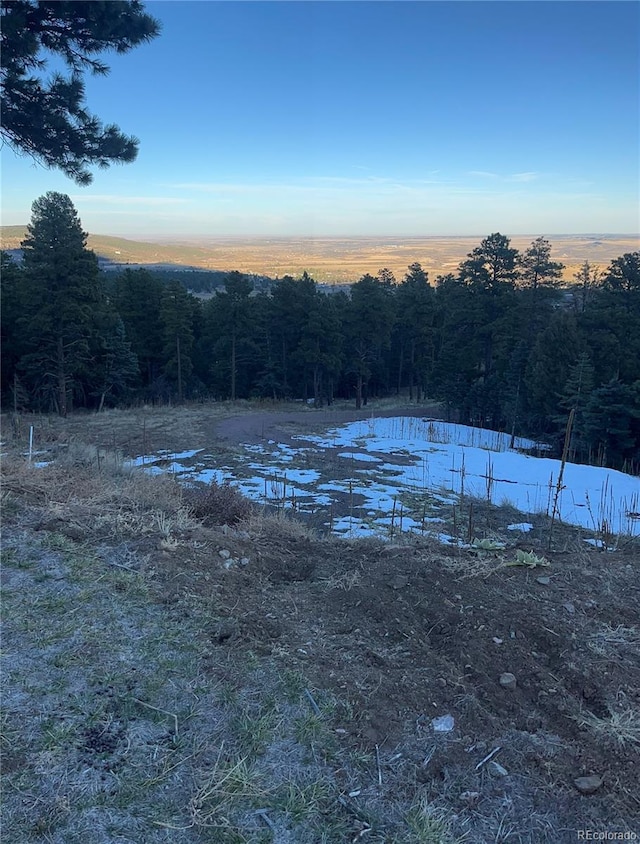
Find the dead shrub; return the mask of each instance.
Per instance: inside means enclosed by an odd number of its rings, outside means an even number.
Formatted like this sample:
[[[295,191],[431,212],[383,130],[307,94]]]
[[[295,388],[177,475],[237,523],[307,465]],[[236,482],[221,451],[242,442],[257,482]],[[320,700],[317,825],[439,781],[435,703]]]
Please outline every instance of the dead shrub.
[[[207,526],[228,524],[232,525],[247,519],[254,513],[254,504],[227,482],[220,484],[213,479],[207,487],[192,488],[185,492],[185,502],[194,516],[202,521]]]

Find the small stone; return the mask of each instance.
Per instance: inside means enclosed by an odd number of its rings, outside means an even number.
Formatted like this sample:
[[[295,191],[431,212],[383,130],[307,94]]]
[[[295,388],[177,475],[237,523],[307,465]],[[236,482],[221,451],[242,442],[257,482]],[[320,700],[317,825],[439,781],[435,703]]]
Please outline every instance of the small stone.
[[[454,729],[454,718],[450,715],[447,714],[433,719],[431,720],[432,727],[435,732],[449,732]]]
[[[409,578],[403,575],[397,575],[390,583],[391,587],[395,590],[404,589],[409,583]]]
[[[492,775],[501,777],[508,776],[508,771],[501,765],[497,762],[491,761],[488,766],[489,770]]]
[[[241,557],[239,563],[240,561],[240,565],[245,566],[249,565],[250,560],[249,559],[248,557]]]
[[[231,555],[230,551],[227,549],[220,549],[218,553],[221,558],[225,560],[229,559]]]
[[[538,576],[540,577],[536,577],[536,582],[541,585],[545,585],[545,586],[550,584],[550,577],[546,576]]]
[[[515,689],[517,685],[517,681],[515,675],[509,672],[505,672],[500,676],[499,683],[503,688],[511,690]]]
[[[493,642],[498,645],[503,643],[503,639],[502,639],[498,637],[493,637]]]
[[[561,606],[570,614],[575,614],[575,607],[573,603],[571,602],[566,602]]]
[[[595,793],[603,784],[603,779],[598,775],[587,776],[579,777],[574,780],[574,784],[577,790],[581,793],[587,795]]]

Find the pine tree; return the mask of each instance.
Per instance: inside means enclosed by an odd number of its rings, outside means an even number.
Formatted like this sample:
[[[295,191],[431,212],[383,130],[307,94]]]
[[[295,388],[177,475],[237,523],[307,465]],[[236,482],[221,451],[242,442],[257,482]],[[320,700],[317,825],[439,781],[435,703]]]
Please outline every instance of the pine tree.
[[[19,322],[24,306],[23,298],[24,286],[22,268],[5,252],[0,252],[0,336],[1,340],[0,355],[2,362],[0,373],[2,395],[6,397],[13,393],[18,361],[24,352],[24,334],[20,327]]]
[[[177,387],[177,400],[183,402],[185,395],[185,387],[193,367],[191,356],[194,344],[193,321],[194,308],[193,298],[178,281],[170,281],[163,291],[160,308],[160,319],[163,331],[163,340],[164,372]]]
[[[449,274],[437,278],[435,293],[435,340],[434,363],[432,374],[432,385],[434,397],[444,402],[450,414],[455,408],[463,421],[471,421],[471,408],[469,400],[472,386],[480,376],[482,352],[478,333],[477,316],[471,289],[458,278]]]
[[[382,351],[389,346],[391,334],[395,319],[394,288],[387,283],[367,274],[352,286],[349,304],[345,318],[347,359],[348,370],[356,377],[356,407],[360,409],[367,400],[369,383],[375,369],[379,367]]]
[[[16,151],[26,153],[48,167],[57,167],[79,184],[89,184],[92,178],[87,166],[94,164],[103,168],[114,162],[130,162],[137,156],[138,140],[125,135],[114,125],[103,126],[97,118],[87,112],[84,102],[85,94],[82,76],[85,71],[105,76],[110,68],[94,56],[112,50],[121,54],[157,36],[159,23],[144,12],[140,2],[63,0],[11,0],[2,4],[1,53],[2,138]],[[71,75],[65,76],[58,70],[46,81],[42,75],[51,56],[59,67],[66,66]]]
[[[588,352],[584,351],[580,355],[575,364],[570,367],[567,380],[558,402],[560,411],[554,420],[559,425],[558,436],[563,438],[568,418],[573,409],[574,415],[571,433],[570,450],[570,459],[575,459],[576,455],[584,453],[587,447],[585,424],[586,409],[591,397],[594,385],[594,369]]]
[[[218,293],[215,299],[220,321],[220,336],[217,342],[226,344],[228,348],[229,394],[232,401],[236,401],[237,395],[239,361],[239,353],[244,341],[248,340],[251,336],[253,326],[249,322],[250,304],[250,298],[253,288],[251,281],[244,275],[237,271],[232,271],[227,277],[224,284],[224,291]]]
[[[112,281],[111,300],[124,325],[126,338],[130,342],[132,352],[137,356],[142,387],[149,387],[159,376],[163,365],[164,329],[161,319],[161,306],[164,286],[154,273],[144,269],[133,270],[127,269],[122,273],[118,273]]]
[[[551,243],[542,236],[533,241],[524,253],[520,261],[521,270],[520,279],[522,286],[528,288],[537,293],[540,287],[557,287],[561,280],[564,267],[563,263],[551,261]]]
[[[564,267],[563,263],[551,261],[551,244],[542,236],[533,241],[520,259],[519,298],[522,309],[522,321],[525,327],[525,335],[528,343],[532,344],[534,336],[542,329],[548,320],[554,303],[559,297],[559,286]]]
[[[597,459],[600,464],[620,469],[628,468],[632,471],[637,471],[640,466],[640,380],[631,385],[624,384],[617,379],[613,379],[592,392],[585,411],[585,436],[590,447],[597,455]]]
[[[117,313],[109,309],[101,315],[96,336],[96,348],[91,368],[92,395],[98,399],[98,411],[102,410],[107,401],[116,404],[126,399],[132,386],[139,376],[138,358],[131,350],[131,346],[126,337],[123,321]]]
[[[301,368],[302,358],[296,354],[303,340],[303,326],[312,307],[317,286],[306,270],[298,280],[290,276],[285,276],[277,282],[272,291],[271,308],[272,333],[276,366],[274,374],[285,396],[302,396],[305,388],[305,375]]]
[[[395,329],[396,344],[398,355],[398,393],[404,384],[408,382],[410,402],[416,396],[418,402],[426,391],[427,381],[433,364],[434,348],[434,332],[435,300],[433,288],[429,284],[428,275],[419,263],[414,263],[409,266],[408,271],[397,289],[397,321]]]
[[[593,293],[599,285],[599,278],[600,274],[597,268],[592,268],[588,261],[585,261],[578,272],[574,274],[573,279],[578,292],[574,296],[574,300],[575,308],[578,313],[584,313],[593,298]]]
[[[310,378],[312,396],[316,407],[321,407],[324,397],[331,401],[331,385],[339,373],[342,359],[342,342],[340,318],[333,298],[318,291],[314,281],[313,293],[301,329],[301,338],[293,355],[294,359],[301,364],[305,379]]]
[[[81,386],[79,380],[91,355],[91,341],[97,316],[105,304],[100,288],[98,263],[95,254],[86,248],[87,238],[70,198],[64,194],[50,192],[34,202],[27,238],[23,241],[25,290],[25,306],[20,324],[25,336],[26,353],[20,362],[32,391],[38,394],[40,405],[52,402],[61,416],[67,415],[73,388]]]
[[[498,356],[497,339],[504,334],[505,318],[514,305],[514,295],[515,283],[519,274],[518,265],[520,260],[518,250],[510,247],[510,239],[499,233],[494,233],[482,241],[480,246],[474,249],[460,266],[458,276],[459,280],[469,287],[473,296],[472,300],[478,339],[482,349],[481,373],[484,385],[479,385],[479,391],[491,404],[491,397],[495,391],[492,387],[494,370]],[[503,343],[502,356],[504,362],[506,358],[505,348],[513,347],[508,343]],[[481,411],[484,417],[486,408],[484,406]],[[492,414],[498,408],[491,408]]]
[[[572,366],[575,365],[581,353],[581,341],[575,319],[572,314],[560,311],[555,313],[553,318],[537,338],[530,357],[525,376],[525,406],[528,428],[536,433],[551,433],[556,429],[553,421],[558,415],[560,398],[565,388]]]

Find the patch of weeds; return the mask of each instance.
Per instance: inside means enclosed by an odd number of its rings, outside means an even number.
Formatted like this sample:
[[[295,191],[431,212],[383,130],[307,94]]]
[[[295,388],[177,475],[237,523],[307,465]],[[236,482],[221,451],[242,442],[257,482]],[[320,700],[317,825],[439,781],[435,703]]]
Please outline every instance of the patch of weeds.
[[[193,515],[208,525],[220,525],[227,524],[232,525],[249,518],[254,512],[255,508],[253,503],[242,495],[236,488],[227,483],[219,484],[214,480],[205,488],[189,488],[185,493],[185,499],[188,506]]]
[[[0,566],[4,567],[8,565],[18,567],[20,562],[17,552],[15,548],[5,548],[0,549]]]
[[[41,726],[42,736],[42,749],[49,751],[53,751],[63,749],[67,749],[74,744],[76,736],[76,730],[73,724],[57,719],[51,718]]]
[[[329,811],[335,799],[333,788],[327,780],[321,778],[306,783],[290,780],[281,787],[274,797],[274,804],[288,815],[290,819],[297,823],[314,819],[320,814]]]
[[[349,591],[361,584],[362,577],[360,571],[356,570],[352,570],[331,576],[320,580],[320,583],[328,590],[340,590]]]
[[[610,710],[610,717],[601,718],[590,712],[585,713],[575,717],[579,724],[591,730],[600,741],[608,741],[623,747],[630,745],[640,745],[640,712],[630,708],[622,711]]]
[[[275,709],[262,709],[254,713],[245,707],[232,721],[232,727],[243,753],[246,753],[247,757],[252,759],[265,753],[267,747],[281,723],[281,717]]]
[[[132,572],[121,569],[116,569],[110,572],[109,580],[115,591],[121,593],[126,592],[130,597],[145,598],[149,596],[149,587],[143,576],[138,572]]]
[[[248,766],[245,758],[223,760],[220,754],[211,772],[203,780],[189,801],[188,810],[191,826],[213,828],[218,832],[232,832],[238,825],[233,823],[233,816],[260,805],[267,793],[260,778],[253,769]],[[220,841],[231,840],[219,837]]]
[[[287,702],[293,704],[298,703],[307,685],[307,682],[303,674],[299,671],[287,669],[280,674],[280,685]]]
[[[445,812],[429,805],[427,799],[423,797],[415,802],[407,814],[406,819],[407,831],[395,836],[392,840],[392,844],[460,844],[464,840],[455,836],[452,830],[450,820]]]
[[[239,691],[236,685],[229,681],[224,681],[219,684],[217,692],[217,701],[223,706],[232,708],[238,705],[239,699]]]
[[[15,515],[19,511],[20,507],[19,503],[14,494],[9,490],[5,490],[0,493],[0,508],[4,514],[5,518],[11,515]]]
[[[66,824],[70,813],[70,808],[67,798],[63,798],[53,801],[40,799],[34,807],[29,832],[34,836],[40,836],[45,840],[50,840],[51,834],[55,832],[61,825]]]
[[[41,541],[41,546],[49,550],[57,552],[66,556],[73,557],[77,556],[80,550],[76,542],[72,540],[60,533],[54,532],[49,532]]]
[[[295,736],[298,742],[308,747],[325,740],[329,737],[327,725],[322,716],[313,712],[309,712],[300,717],[295,719]]]
[[[248,650],[246,654],[246,665],[249,672],[255,671],[260,665],[260,657],[252,650]]]

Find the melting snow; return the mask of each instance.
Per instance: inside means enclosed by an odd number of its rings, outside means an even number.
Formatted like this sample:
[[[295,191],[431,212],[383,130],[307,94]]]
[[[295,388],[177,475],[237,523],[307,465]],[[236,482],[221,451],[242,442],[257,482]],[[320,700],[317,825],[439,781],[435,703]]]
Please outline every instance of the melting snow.
[[[197,466],[184,465],[203,449],[175,453],[166,451],[129,461],[152,472],[171,471],[191,481],[230,481],[249,497],[263,503],[272,501],[303,507],[329,507],[335,493],[352,496],[354,514],[333,522],[333,531],[342,535],[389,535],[391,523],[401,529],[430,533],[446,543],[457,541],[447,534],[432,534],[425,529],[432,522],[443,521],[436,511],[457,503],[461,494],[499,505],[508,503],[523,513],[551,515],[557,494],[556,515],[564,522],[599,532],[605,526],[609,532],[640,535],[640,479],[611,469],[567,463],[558,493],[560,461],[546,457],[535,457],[522,451],[544,453],[546,447],[524,438],[516,438],[511,449],[511,438],[508,434],[411,416],[359,421],[331,429],[323,436],[296,436],[297,449],[271,440],[269,449],[257,444],[244,447],[254,460],[234,469],[211,466],[216,458],[203,454]],[[318,482],[327,477],[317,468],[296,469],[291,465],[296,457],[312,468],[317,454],[328,448],[348,449],[337,453],[364,465],[355,469],[356,477]],[[527,521],[507,526],[509,530],[528,531],[534,526]],[[243,469],[256,473],[251,478],[242,477]]]

